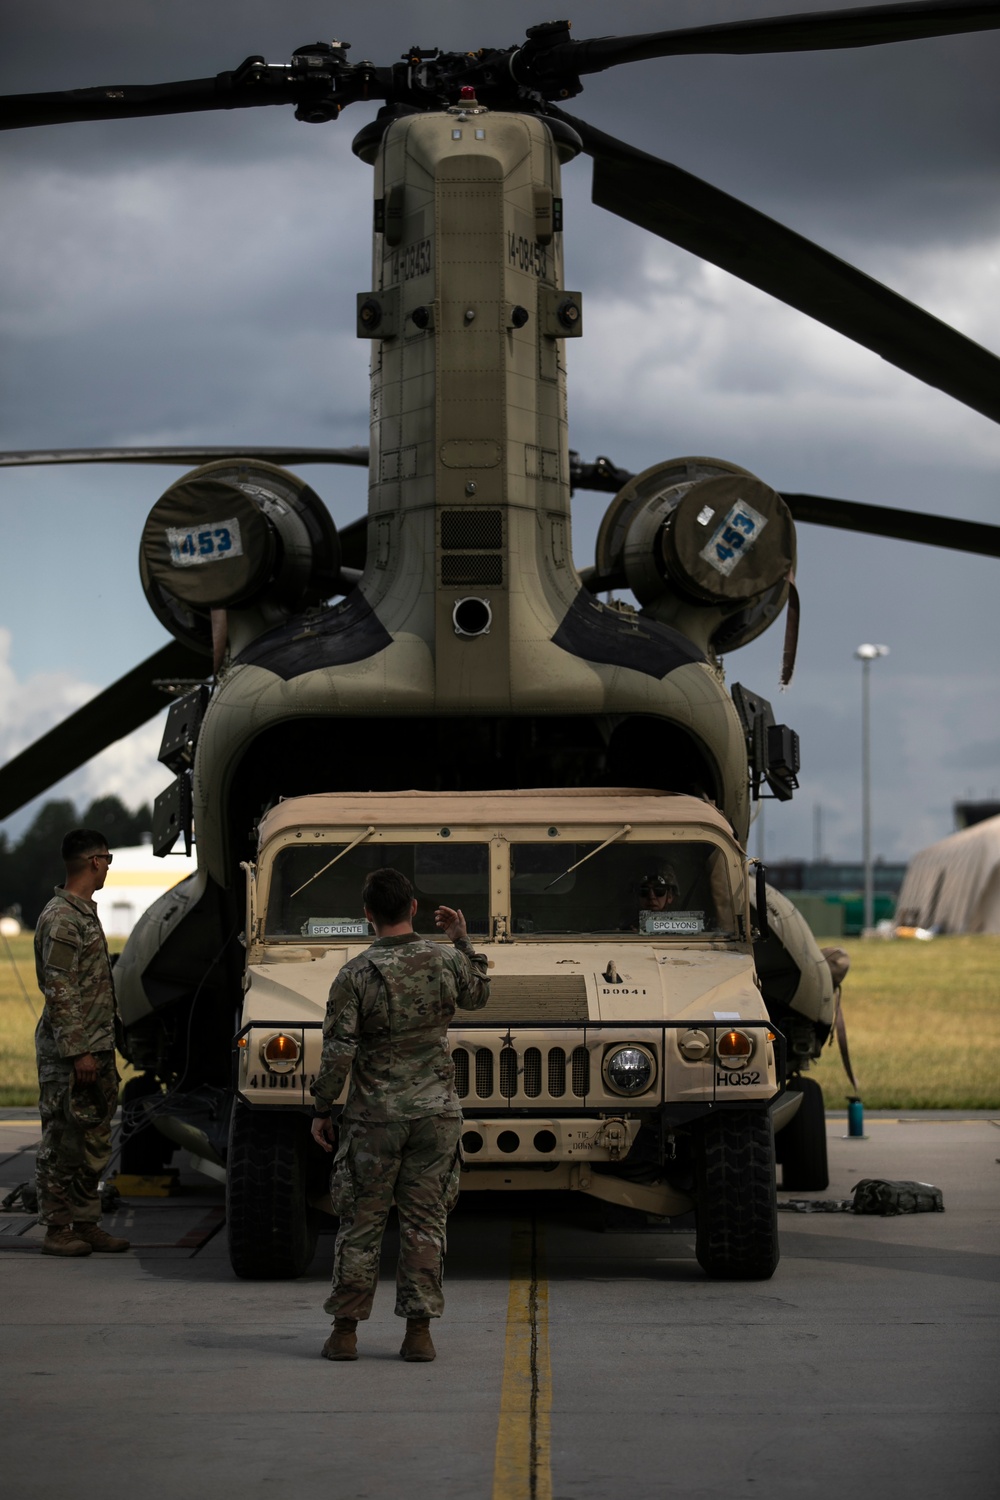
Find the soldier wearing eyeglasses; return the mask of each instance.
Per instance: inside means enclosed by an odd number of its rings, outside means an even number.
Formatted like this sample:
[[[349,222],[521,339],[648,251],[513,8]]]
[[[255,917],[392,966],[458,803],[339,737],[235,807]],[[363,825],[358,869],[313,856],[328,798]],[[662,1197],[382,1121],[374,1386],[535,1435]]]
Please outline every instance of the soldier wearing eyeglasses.
[[[112,859],[104,834],[92,829],[73,829],[64,838],[61,851],[66,870],[65,885],[58,886],[37,922],[34,942],[37,982],[45,1000],[35,1037],[42,1136],[36,1167],[40,1219],[47,1227],[42,1253],[71,1257],[128,1250],[128,1241],[108,1234],[101,1227],[98,1185],[111,1156],[111,1123],[117,1103],[118,1081],[115,1050],[119,1027],[109,953],[93,895],[104,886]]]

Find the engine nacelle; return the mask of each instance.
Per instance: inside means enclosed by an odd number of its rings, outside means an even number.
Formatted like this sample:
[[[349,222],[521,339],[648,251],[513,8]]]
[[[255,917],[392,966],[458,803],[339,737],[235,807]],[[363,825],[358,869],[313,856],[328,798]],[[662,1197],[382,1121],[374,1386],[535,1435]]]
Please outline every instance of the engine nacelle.
[[[341,589],[340,546],[335,526],[323,502],[307,484],[278,466],[236,458],[210,463],[182,477],[161,496],[147,518],[140,545],[140,574],[147,600],[159,620],[179,640],[210,655],[213,648],[212,611],[226,610],[231,643],[237,651],[259,634],[305,608],[322,602]]]
[[[656,464],[631,479],[612,501],[599,531],[596,559],[597,576],[623,578],[643,607],[643,613],[683,631],[702,648],[720,653],[750,642],[774,621],[787,600],[796,560],[795,527],[789,509],[777,493],[746,470],[718,459],[687,457]]]

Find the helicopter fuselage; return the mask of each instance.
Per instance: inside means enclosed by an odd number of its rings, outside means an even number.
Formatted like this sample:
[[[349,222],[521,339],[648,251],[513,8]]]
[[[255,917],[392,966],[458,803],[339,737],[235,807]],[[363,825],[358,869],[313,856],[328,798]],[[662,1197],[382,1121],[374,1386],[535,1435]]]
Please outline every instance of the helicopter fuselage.
[[[245,829],[276,796],[318,789],[631,783],[707,793],[744,837],[749,816],[744,735],[715,659],[683,632],[629,608],[604,605],[582,585],[572,557],[564,343],[582,331],[582,300],[563,288],[561,162],[577,150],[569,131],[527,115],[492,114],[472,104],[439,114],[409,115],[361,135],[355,149],[376,168],[373,288],[358,297],[358,332],[372,341],[370,498],[364,576],[341,603],[263,632],[230,656],[206,713],[194,769],[194,815],[202,857],[216,882],[230,885]],[[241,640],[239,611],[232,611],[231,638]],[[278,762],[286,774],[263,784]]]

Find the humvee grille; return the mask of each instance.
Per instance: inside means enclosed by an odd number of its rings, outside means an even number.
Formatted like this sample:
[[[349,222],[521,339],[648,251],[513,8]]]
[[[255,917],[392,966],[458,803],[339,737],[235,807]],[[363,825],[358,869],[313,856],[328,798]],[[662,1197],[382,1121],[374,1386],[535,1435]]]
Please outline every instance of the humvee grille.
[[[503,532],[501,511],[493,509],[471,509],[466,511],[446,510],[441,512],[441,546],[443,550],[478,549],[498,549],[502,547]]]
[[[469,1055],[464,1049],[457,1049],[453,1055],[456,1092],[460,1098],[466,1097],[469,1090]]]
[[[588,1050],[584,1046],[579,1046],[573,1050],[572,1059],[572,1092],[581,1098],[589,1092],[589,1079],[590,1071]]]
[[[499,1065],[499,1085],[501,1095],[506,1098],[511,1098],[516,1093],[517,1087],[518,1061],[517,1054],[512,1046],[506,1046],[500,1052]]]
[[[565,1050],[557,1045],[546,1050],[530,1045],[521,1053],[517,1047],[505,1043],[495,1052],[487,1045],[474,1050],[474,1080],[470,1079],[470,1049],[460,1045],[453,1049],[456,1094],[462,1099],[469,1098],[471,1081],[477,1100],[499,1099],[510,1100],[522,1095],[535,1100],[543,1094],[543,1080],[547,1085],[548,1096],[553,1099],[565,1097],[567,1090],[567,1060]],[[570,1059],[569,1080],[571,1095],[584,1099],[590,1091],[590,1059],[588,1049],[581,1045],[573,1049]]]
[[[487,1048],[479,1048],[476,1052],[475,1082],[476,1094],[481,1098],[487,1098],[493,1093],[493,1078],[494,1074],[493,1053]]]

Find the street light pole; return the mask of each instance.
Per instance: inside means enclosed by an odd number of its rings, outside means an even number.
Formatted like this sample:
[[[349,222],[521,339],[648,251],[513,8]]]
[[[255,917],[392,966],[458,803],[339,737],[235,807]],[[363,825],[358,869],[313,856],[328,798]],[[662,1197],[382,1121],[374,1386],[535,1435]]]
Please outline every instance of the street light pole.
[[[870,672],[872,661],[889,654],[889,648],[884,645],[863,644],[855,650],[855,658],[862,660],[862,832],[864,875],[863,933],[872,931],[874,924],[874,889],[871,838],[871,742],[870,719]]]

